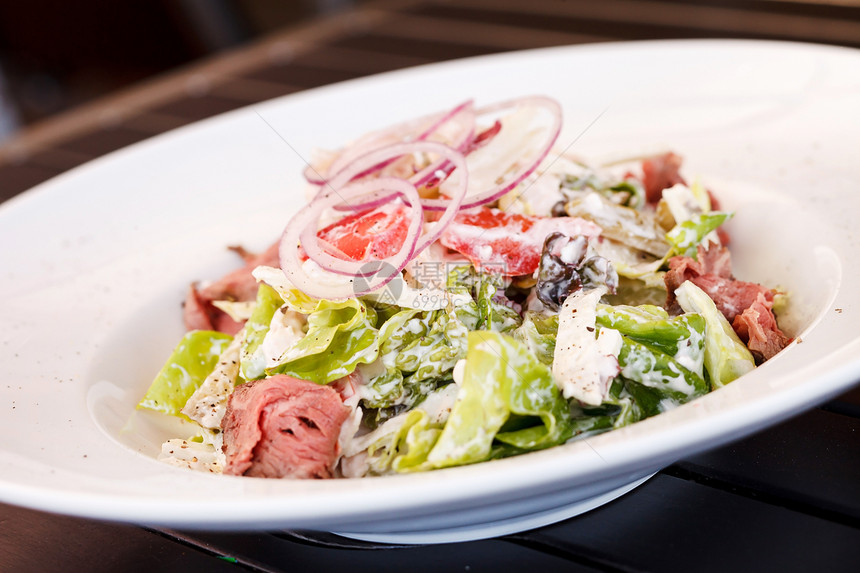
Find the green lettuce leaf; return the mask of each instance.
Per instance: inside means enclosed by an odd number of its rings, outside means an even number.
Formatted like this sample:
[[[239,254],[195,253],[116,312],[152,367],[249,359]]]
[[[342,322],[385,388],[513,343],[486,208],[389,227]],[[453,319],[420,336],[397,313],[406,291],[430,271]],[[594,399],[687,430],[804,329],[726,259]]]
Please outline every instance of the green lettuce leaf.
[[[732,217],[732,213],[715,212],[695,214],[691,219],[679,223],[666,234],[666,238],[672,246],[669,256],[680,255],[695,258],[697,257],[697,246],[703,241],[706,236]]]
[[[463,304],[458,307],[458,315],[463,322],[471,330],[490,330],[498,332],[509,332],[518,327],[522,320],[517,312],[496,300],[497,295],[504,285],[504,279],[499,275],[494,275],[476,272],[472,266],[460,265],[450,272],[447,278],[447,290],[457,294],[468,294],[473,298],[473,303]]]
[[[663,352],[676,360],[687,369],[703,377],[705,321],[701,315],[692,313],[670,318],[667,312],[661,307],[650,305],[631,306],[621,305],[613,306],[598,304],[596,321],[598,325],[615,329],[631,339]]]
[[[241,374],[245,380],[253,380],[263,377],[265,373],[265,359],[259,351],[263,341],[270,328],[271,321],[277,311],[284,303],[283,298],[273,289],[264,283],[259,285],[254,311],[246,322],[244,328],[244,338],[240,353],[240,362]]]
[[[370,409],[414,405],[441,383],[450,381],[454,365],[466,355],[468,329],[461,319],[457,309],[451,308],[437,311],[422,311],[415,309],[403,309],[385,322],[379,332],[379,358],[387,371],[369,381],[368,388],[373,394],[364,398],[364,405]]]
[[[710,385],[714,389],[724,386],[744,374],[754,369],[755,363],[753,356],[734,331],[728,321],[712,300],[705,292],[690,281],[686,281],[674,291],[679,304],[686,313],[699,313],[705,319],[704,367],[709,377]]]
[[[435,445],[442,431],[443,425],[432,423],[430,416],[423,410],[417,409],[409,412],[405,422],[397,437],[397,455],[392,459],[391,468],[398,473],[403,473],[418,470],[426,461],[428,455]]]
[[[523,322],[513,333],[514,338],[524,343],[532,354],[541,362],[548,366],[552,365],[554,356],[559,320],[558,314],[553,313],[549,314],[535,311],[525,311]]]
[[[453,366],[466,356],[468,332],[475,330],[511,331],[519,326],[521,319],[518,313],[494,299],[504,283],[501,277],[477,273],[470,265],[459,265],[447,275],[447,288],[451,293],[465,295],[466,302],[438,310],[402,309],[392,314],[379,328],[379,357],[386,370],[370,380],[367,387],[372,393],[363,399],[363,406],[378,412],[366,412],[365,421],[373,426],[397,410],[386,412],[380,410],[395,407],[409,407],[419,402],[428,393],[440,385],[451,381]]]
[[[571,436],[568,403],[562,398],[549,369],[530,354],[527,348],[514,338],[490,331],[469,333],[468,346],[463,378],[455,404],[448,419],[431,449],[426,446],[431,434],[424,433],[421,443],[421,454],[404,452],[409,458],[408,469],[402,464],[394,465],[401,471],[417,471],[473,463],[490,459],[494,438],[519,450],[541,449],[561,443]],[[509,431],[500,431],[512,416],[527,418],[516,422],[520,428]]]
[[[180,417],[180,412],[190,397],[214,369],[220,356],[232,340],[232,336],[216,331],[194,330],[184,335],[150,386],[138,407],[149,409]]]
[[[379,349],[377,338],[378,332],[375,326],[377,319],[376,312],[357,298],[344,301],[319,300],[307,318],[308,328],[306,335],[287,352],[279,365],[267,370],[267,374],[285,374],[301,379],[326,384],[353,372],[360,363],[369,364],[377,359]],[[295,308],[307,308],[305,302]],[[291,301],[285,299],[286,303],[292,307]]]
[[[622,347],[618,357],[622,377],[655,391],[660,399],[668,399],[676,403],[684,403],[708,392],[708,386],[702,376],[686,368],[677,360],[658,349],[636,341],[629,337],[622,335]],[[638,401],[645,396],[635,397]]]

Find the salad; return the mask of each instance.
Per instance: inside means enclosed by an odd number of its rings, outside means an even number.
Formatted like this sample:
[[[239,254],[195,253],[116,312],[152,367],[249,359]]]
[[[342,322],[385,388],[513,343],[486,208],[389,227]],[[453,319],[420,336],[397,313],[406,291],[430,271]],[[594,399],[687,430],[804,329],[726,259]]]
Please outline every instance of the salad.
[[[158,459],[173,465],[208,472],[271,478],[347,478],[425,471],[507,457],[554,446],[638,422],[691,401],[735,380],[790,344],[775,318],[787,297],[775,289],[734,278],[724,223],[732,217],[702,183],[682,176],[680,156],[670,153],[595,167],[558,149],[563,115],[557,101],[536,95],[477,108],[472,101],[364,136],[337,151],[320,152],[307,166],[308,203],[286,223],[281,239],[257,255],[235,246],[245,265],[218,280],[190,285],[183,309],[187,330],[138,406],[189,421],[189,434],[166,441]]]

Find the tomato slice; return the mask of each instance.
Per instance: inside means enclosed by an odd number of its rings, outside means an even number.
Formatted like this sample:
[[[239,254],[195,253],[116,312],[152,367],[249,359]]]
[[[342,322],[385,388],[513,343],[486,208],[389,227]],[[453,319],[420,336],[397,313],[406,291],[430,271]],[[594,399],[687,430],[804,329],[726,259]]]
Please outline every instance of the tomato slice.
[[[478,268],[487,272],[500,273],[506,276],[529,275],[537,270],[545,238],[554,231],[573,237],[580,235],[595,237],[600,234],[600,227],[579,217],[545,217],[524,215],[487,208],[480,208],[459,214],[446,229],[440,239],[442,245],[463,254]]]
[[[318,237],[333,247],[332,255],[354,261],[373,260],[381,260],[396,254],[407,238],[409,223],[409,208],[400,201],[396,201],[368,210],[348,215],[317,232]]]

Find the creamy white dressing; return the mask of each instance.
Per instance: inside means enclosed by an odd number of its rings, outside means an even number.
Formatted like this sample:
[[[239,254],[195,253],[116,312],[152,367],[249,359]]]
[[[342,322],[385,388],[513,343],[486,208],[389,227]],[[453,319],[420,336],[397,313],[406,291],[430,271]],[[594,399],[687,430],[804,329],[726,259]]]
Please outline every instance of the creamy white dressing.
[[[678,342],[676,353],[674,357],[676,361],[684,367],[703,378],[704,356],[704,352],[703,347],[705,338],[704,333],[700,333],[696,330],[691,328],[689,337]]]
[[[281,297],[287,299],[295,288],[280,268],[261,265],[252,270],[252,276],[259,282],[263,282],[275,290]]]
[[[285,355],[305,336],[304,327],[306,323],[306,316],[290,309],[285,305],[275,312],[270,323],[268,331],[258,349],[265,368],[271,368],[282,363]]]
[[[466,360],[461,358],[455,365],[452,372],[453,380],[456,386],[461,386],[464,379]]]
[[[215,429],[219,428],[226,409],[227,401],[234,388],[235,382],[238,376],[240,366],[239,355],[243,340],[241,335],[237,335],[220,355],[218,362],[213,370],[206,378],[200,386],[190,397],[181,411],[204,428]]]
[[[604,287],[588,291],[579,291],[569,296],[565,301],[559,313],[559,324],[552,370],[554,378],[565,398],[573,398],[590,405],[598,405],[603,402],[610,382],[619,372],[618,359],[622,343],[621,335],[615,329],[601,328],[597,334],[596,319],[596,308],[601,296],[607,291]]]

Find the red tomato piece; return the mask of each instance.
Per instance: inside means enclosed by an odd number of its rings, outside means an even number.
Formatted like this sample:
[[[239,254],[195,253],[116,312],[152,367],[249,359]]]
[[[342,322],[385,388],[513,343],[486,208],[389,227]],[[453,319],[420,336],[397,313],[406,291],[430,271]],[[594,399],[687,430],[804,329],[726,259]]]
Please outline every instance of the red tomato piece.
[[[528,275],[537,271],[545,237],[554,232],[560,232],[571,237],[582,235],[593,237],[600,235],[600,228],[593,223],[576,217],[545,217],[524,215],[486,208],[481,208],[460,213],[446,229],[440,239],[441,244],[466,256],[477,268],[507,276]]]
[[[318,232],[317,236],[335,248],[333,255],[338,256],[343,255],[346,259],[356,261],[385,259],[396,254],[407,237],[410,219],[408,206],[398,201],[393,203],[388,203],[372,209],[352,214],[336,221]]]

